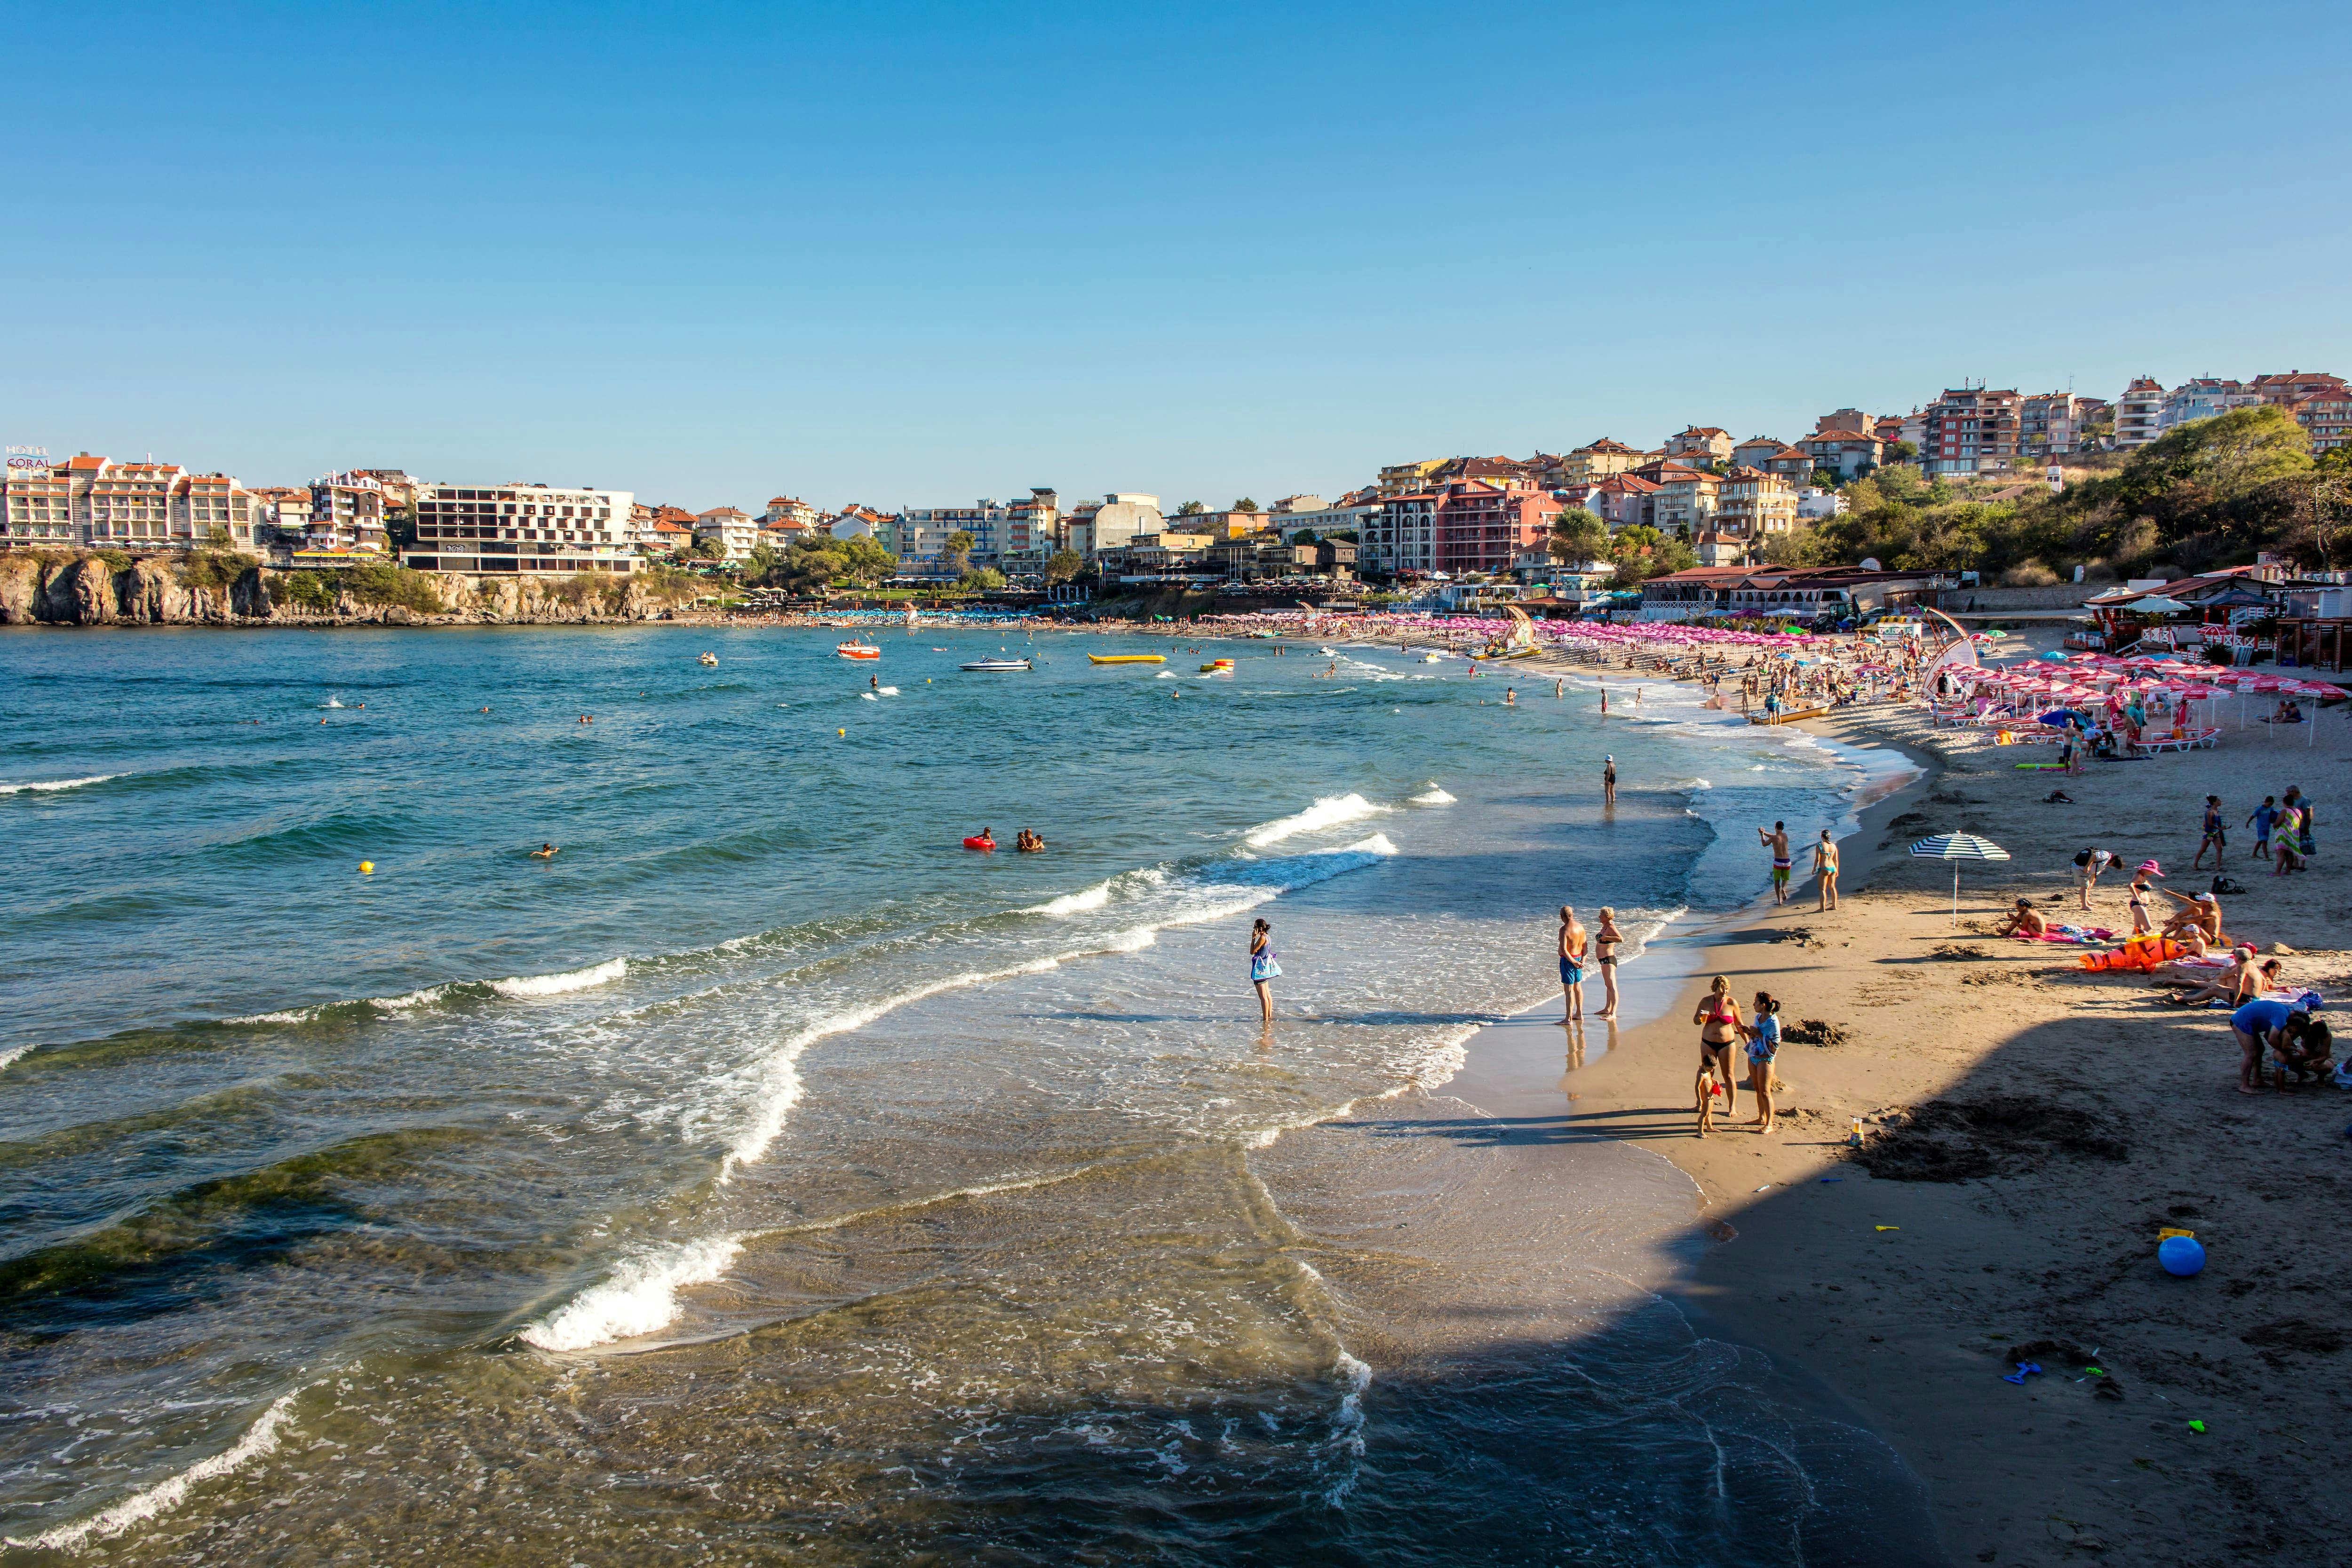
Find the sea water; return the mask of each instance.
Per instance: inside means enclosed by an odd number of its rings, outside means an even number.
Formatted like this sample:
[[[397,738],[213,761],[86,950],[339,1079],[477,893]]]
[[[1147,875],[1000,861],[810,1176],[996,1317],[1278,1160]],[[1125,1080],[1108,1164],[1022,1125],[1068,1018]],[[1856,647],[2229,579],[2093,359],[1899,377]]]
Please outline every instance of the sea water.
[[[1647,1286],[1695,1209],[1690,1184],[1660,1160],[1612,1144],[1570,1150],[1570,1184],[1536,1206],[1501,1202],[1473,1109],[1444,1092],[1477,1026],[1554,991],[1554,908],[1613,904],[1631,936],[1754,897],[1768,864],[1752,831],[1779,818],[1799,842],[1847,818],[1866,776],[1837,748],[1703,711],[1689,688],[1554,680],[1362,643],[1339,652],[1016,630],[889,632],[875,681],[819,631],[654,628],[409,632],[22,631],[0,648],[0,1529],[18,1552],[105,1546],[124,1561],[811,1562],[1799,1562],[1822,1529],[1824,1482],[1748,1354],[1698,1338]],[[1262,1034],[1245,952],[1253,918],[1273,924],[1280,1019]],[[1166,666],[1090,666],[1087,652],[1167,653]],[[968,658],[1032,654],[1028,674],[962,673]],[[1476,1340],[1488,1310],[1521,1325],[1509,1345]],[[1622,781],[1613,811],[1599,799],[1604,754]]]

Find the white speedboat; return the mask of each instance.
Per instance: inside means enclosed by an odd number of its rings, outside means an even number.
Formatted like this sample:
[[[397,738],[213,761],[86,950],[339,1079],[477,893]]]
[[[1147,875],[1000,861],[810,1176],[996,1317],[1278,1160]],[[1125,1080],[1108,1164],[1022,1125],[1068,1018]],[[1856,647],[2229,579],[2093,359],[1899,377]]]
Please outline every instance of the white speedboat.
[[[994,658],[984,658],[961,664],[960,667],[962,671],[984,673],[1009,673],[1028,672],[1033,668],[1029,659]]]

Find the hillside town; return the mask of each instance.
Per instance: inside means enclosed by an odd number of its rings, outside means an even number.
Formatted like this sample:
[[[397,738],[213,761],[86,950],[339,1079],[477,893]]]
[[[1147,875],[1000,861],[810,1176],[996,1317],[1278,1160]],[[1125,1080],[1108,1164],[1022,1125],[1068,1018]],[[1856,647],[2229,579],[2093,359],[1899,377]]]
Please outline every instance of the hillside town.
[[[1789,438],[1693,423],[1650,445],[1602,436],[1558,454],[1429,458],[1382,465],[1362,486],[1334,497],[1303,492],[1220,507],[1131,491],[1069,502],[1053,486],[964,505],[878,507],[854,500],[831,509],[781,493],[752,512],[726,503],[698,509],[587,485],[446,483],[387,466],[339,469],[298,485],[255,484],[173,463],[10,446],[0,492],[0,549],[147,556],[224,550],[293,573],[392,566],[479,580],[587,575],[611,580],[650,570],[688,570],[748,585],[1009,592],[1065,601],[1176,591],[1392,592],[1443,604],[1517,599],[1570,613],[1678,619],[1759,608],[1841,613],[1990,583],[1929,561],[1805,560],[1794,544],[1846,516],[1864,485],[1977,486],[1994,498],[2061,491],[2082,465],[2110,467],[2179,430],[2243,410],[2278,409],[2315,458],[2352,444],[2352,385],[2334,374],[2287,371],[2236,380],[2136,378],[2114,399],[1959,385],[1902,414],[1841,406]],[[2240,574],[2284,580],[2276,567]]]

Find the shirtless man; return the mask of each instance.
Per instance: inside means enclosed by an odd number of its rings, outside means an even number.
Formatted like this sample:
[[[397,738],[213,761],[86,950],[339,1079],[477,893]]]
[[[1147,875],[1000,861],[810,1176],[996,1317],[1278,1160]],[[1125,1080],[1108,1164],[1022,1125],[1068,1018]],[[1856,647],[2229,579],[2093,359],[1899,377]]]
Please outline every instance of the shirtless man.
[[[1771,880],[1776,905],[1785,904],[1789,899],[1789,887],[1792,867],[1792,861],[1784,823],[1776,821],[1771,830],[1758,829],[1760,843],[1770,850],[1772,860]]]
[[[1600,912],[1600,925],[1593,936],[1593,950],[1605,987],[1605,1007],[1597,1016],[1604,1019],[1614,1019],[1618,1007],[1617,967],[1619,961],[1618,951],[1623,941],[1622,932],[1615,923],[1613,907],[1602,906]]]
[[[1823,828],[1815,846],[1812,869],[1818,879],[1819,910],[1824,912],[1838,908],[1839,852],[1829,829]]]
[[[544,841],[541,849],[530,852],[532,858],[551,860],[560,852],[559,847]]]
[[[1576,920],[1572,906],[1563,905],[1559,911],[1560,925],[1558,946],[1560,977],[1564,997],[1564,1023],[1581,1021],[1583,1018],[1581,987],[1588,940],[1586,929]]]

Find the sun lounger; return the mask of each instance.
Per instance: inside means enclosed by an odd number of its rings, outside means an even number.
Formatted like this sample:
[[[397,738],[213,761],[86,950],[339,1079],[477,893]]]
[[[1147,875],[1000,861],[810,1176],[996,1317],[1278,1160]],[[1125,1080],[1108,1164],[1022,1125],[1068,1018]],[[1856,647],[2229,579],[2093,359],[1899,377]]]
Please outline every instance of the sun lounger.
[[[2194,731],[2179,737],[2168,736],[2158,738],[2144,737],[2137,743],[2138,749],[2148,752],[2179,752],[2198,748],[2211,748],[2216,745],[2220,732],[2217,727]]]

